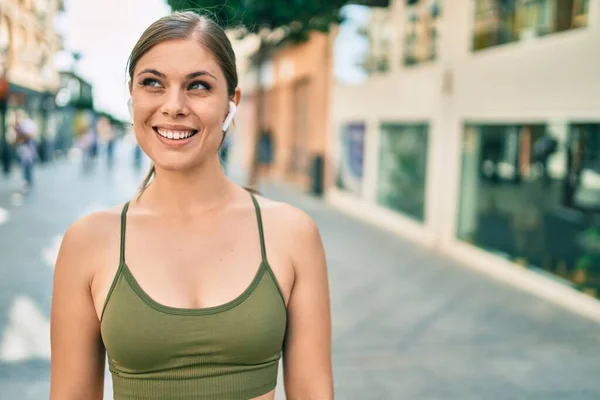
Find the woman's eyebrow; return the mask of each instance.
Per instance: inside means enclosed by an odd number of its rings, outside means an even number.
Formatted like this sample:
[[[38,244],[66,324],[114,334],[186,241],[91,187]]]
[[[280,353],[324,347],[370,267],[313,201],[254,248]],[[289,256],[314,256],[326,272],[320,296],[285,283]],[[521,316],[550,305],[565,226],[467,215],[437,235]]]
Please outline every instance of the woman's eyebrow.
[[[207,75],[211,77],[216,81],[217,79],[215,76],[207,71],[203,70],[199,70],[201,71],[198,71],[188,74],[186,78],[189,79],[193,79],[193,78],[205,75]]]
[[[193,72],[187,75],[185,79],[192,79],[201,76],[207,75],[211,77],[216,81],[217,79],[214,75],[205,70],[201,70],[199,71]],[[155,75],[159,77],[164,78],[167,76],[155,69],[148,68],[143,70],[138,73],[138,76],[145,73],[149,73]]]
[[[163,78],[167,77],[162,73],[154,69],[145,69],[141,71],[136,75],[138,76],[145,73],[149,73],[155,75],[159,77]]]

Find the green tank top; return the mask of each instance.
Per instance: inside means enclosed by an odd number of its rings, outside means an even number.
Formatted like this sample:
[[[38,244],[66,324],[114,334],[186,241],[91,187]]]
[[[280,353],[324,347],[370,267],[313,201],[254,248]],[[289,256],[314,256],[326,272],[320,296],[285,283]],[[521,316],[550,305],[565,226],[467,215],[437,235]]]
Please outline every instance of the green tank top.
[[[269,392],[276,387],[279,360],[286,330],[287,314],[283,296],[276,279],[267,261],[261,214],[257,201],[252,194],[258,222],[262,260],[254,279],[243,293],[228,303],[210,308],[188,309],[169,307],[158,303],[148,296],[136,281],[125,261],[126,215],[129,203],[124,206],[121,219],[120,264],[106,299],[101,317],[101,336],[107,351],[109,367],[113,378],[114,400],[146,400],[249,399]]]

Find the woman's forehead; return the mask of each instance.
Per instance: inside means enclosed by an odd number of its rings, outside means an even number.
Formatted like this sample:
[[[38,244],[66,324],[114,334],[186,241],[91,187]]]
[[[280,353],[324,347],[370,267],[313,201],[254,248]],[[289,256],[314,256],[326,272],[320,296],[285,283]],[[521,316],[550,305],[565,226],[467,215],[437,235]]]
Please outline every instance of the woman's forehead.
[[[187,75],[198,70],[204,70],[215,76],[222,76],[219,66],[213,54],[203,45],[195,39],[191,38],[190,39],[166,41],[156,45],[140,58],[135,68],[134,74],[138,74],[142,70],[150,68],[158,71],[165,75]]]

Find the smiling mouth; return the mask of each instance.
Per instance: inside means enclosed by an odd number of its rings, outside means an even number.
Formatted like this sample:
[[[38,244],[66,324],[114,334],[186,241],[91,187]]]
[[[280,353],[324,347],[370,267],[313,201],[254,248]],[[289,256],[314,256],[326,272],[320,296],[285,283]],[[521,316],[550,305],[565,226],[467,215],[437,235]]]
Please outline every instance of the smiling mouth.
[[[199,130],[169,130],[153,127],[154,131],[159,135],[166,139],[173,140],[182,140],[190,138],[197,134]]]

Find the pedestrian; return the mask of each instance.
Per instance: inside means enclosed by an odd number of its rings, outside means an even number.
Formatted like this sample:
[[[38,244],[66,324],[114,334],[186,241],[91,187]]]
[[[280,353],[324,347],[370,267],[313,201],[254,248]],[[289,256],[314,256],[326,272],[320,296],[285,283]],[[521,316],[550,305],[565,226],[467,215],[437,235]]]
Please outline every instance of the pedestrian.
[[[114,158],[115,135],[114,128],[109,118],[102,116],[97,119],[96,124],[96,130],[98,139],[97,141],[102,144],[102,148],[105,150],[106,158],[106,163],[109,168],[113,166]]]
[[[84,171],[88,171],[93,165],[94,157],[94,146],[96,141],[95,132],[89,124],[85,123],[79,127],[77,147],[81,150],[82,160],[82,166]]]
[[[34,121],[30,118],[22,111],[20,110],[17,114],[15,125],[15,131],[16,135],[15,142],[17,154],[23,172],[24,188],[26,190],[30,189],[33,185],[33,172],[35,163],[38,157],[37,146],[35,138],[37,134],[37,127]]]
[[[155,21],[142,35],[130,55],[128,69],[134,131],[141,148],[154,163],[138,194],[122,207],[92,214],[74,223],[65,234],[55,268],[51,320],[51,399],[102,399],[105,350],[111,372],[115,400],[144,399],[182,400],[187,399],[274,399],[279,361],[283,354],[285,390],[289,399],[333,399],[330,314],[326,261],[319,231],[310,217],[294,207],[259,196],[227,179],[219,162],[219,147],[241,98],[233,49],[225,32],[215,21],[191,12],[178,12]]]

